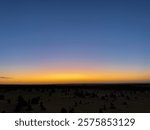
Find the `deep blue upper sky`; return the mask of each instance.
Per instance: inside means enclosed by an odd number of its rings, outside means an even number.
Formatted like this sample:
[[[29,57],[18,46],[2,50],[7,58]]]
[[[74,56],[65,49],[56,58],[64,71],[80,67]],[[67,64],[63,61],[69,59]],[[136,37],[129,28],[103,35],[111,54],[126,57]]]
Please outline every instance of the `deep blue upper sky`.
[[[131,66],[131,68],[142,68],[148,70],[150,65],[150,0],[52,0],[4,0],[0,2],[0,73],[9,68],[14,66],[31,66],[40,62],[46,63],[53,62],[57,63],[62,60],[68,61],[83,61],[92,62],[98,65],[103,63],[106,64],[111,64],[119,66]]]

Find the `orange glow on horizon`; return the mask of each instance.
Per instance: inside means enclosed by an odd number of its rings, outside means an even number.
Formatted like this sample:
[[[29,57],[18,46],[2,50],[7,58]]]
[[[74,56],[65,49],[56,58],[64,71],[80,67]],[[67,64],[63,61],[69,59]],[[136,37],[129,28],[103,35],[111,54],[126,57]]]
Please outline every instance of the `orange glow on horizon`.
[[[121,71],[111,71],[113,70],[105,71],[104,70],[98,71],[91,71],[93,70],[85,71],[70,70],[66,71],[53,71],[49,72],[43,71],[39,72],[35,71],[28,73],[30,72],[23,72],[25,73],[19,72],[13,73],[12,78],[8,79],[0,79],[0,83],[22,83],[94,83],[111,82],[123,82],[142,81],[150,81],[150,73],[143,73],[135,71],[125,71],[127,70]]]

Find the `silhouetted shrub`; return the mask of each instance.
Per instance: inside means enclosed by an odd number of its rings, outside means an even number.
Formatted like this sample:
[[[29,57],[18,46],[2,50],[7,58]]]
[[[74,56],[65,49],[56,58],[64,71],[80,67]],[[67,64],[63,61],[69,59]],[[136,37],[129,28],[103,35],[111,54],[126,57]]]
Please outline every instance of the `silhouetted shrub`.
[[[102,95],[101,100],[105,100],[106,99],[104,95],[103,97]]]
[[[5,98],[5,96],[4,95],[0,95],[0,100],[4,100]]]
[[[71,108],[69,111],[69,113],[74,113],[74,108]]]
[[[110,105],[110,109],[116,109],[115,105],[112,103]]]
[[[61,111],[61,113],[67,113],[67,110],[64,108],[62,108]]]
[[[8,104],[11,104],[11,100],[9,99],[7,100]]]
[[[81,91],[75,91],[74,94],[76,97],[85,98],[85,96],[83,92]]]
[[[99,96],[97,94],[93,92],[91,95],[91,98],[97,98]]]
[[[130,98],[127,94],[126,99],[129,100],[130,100]]]
[[[79,104],[82,104],[82,101],[80,99]]]
[[[32,111],[33,110],[31,104],[28,104],[26,111],[27,110],[28,111]]]
[[[123,102],[123,105],[127,105],[127,102]]]
[[[44,105],[43,106],[43,102],[40,102],[40,107],[42,111],[46,111],[46,109]]]
[[[18,96],[17,104],[16,105],[15,112],[21,112],[23,108],[25,108],[28,104],[22,96],[20,96],[22,95]]]
[[[41,97],[34,97],[36,98],[32,98],[31,103],[32,104],[39,104],[40,98]]]
[[[101,113],[103,113],[103,111],[101,107],[98,112]]]

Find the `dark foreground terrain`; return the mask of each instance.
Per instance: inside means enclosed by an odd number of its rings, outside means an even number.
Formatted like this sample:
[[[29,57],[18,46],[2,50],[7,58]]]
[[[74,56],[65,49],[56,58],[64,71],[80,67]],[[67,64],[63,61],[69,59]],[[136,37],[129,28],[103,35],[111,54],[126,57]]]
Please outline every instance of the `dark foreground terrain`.
[[[52,113],[57,112],[69,112],[71,113],[76,112],[80,113],[81,112],[95,113],[100,112],[100,113],[105,112],[132,112],[130,113],[139,112],[150,112],[150,84],[69,84],[67,85],[0,85],[0,112],[12,112],[16,113],[25,112],[29,113],[32,112],[42,112],[40,113],[48,112]]]

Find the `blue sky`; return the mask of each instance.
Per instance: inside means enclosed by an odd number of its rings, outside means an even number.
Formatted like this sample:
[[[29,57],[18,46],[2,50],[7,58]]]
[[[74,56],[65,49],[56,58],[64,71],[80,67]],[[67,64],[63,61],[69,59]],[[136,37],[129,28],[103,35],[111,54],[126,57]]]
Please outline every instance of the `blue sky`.
[[[63,61],[67,63],[74,62],[82,62],[86,64],[91,63],[97,66],[105,65],[114,67],[114,69],[119,68],[141,69],[143,71],[149,72],[150,68],[150,23],[150,1],[146,0],[74,0],[57,0],[53,1],[43,0],[6,0],[4,1],[0,1],[0,68],[0,75],[2,72],[2,76],[6,76],[10,68],[17,71],[18,67],[25,69],[29,68],[39,64],[44,64],[42,65],[53,63],[57,65]]]

